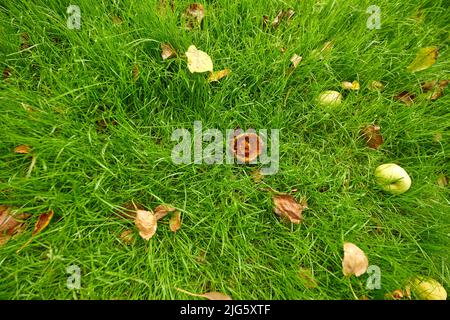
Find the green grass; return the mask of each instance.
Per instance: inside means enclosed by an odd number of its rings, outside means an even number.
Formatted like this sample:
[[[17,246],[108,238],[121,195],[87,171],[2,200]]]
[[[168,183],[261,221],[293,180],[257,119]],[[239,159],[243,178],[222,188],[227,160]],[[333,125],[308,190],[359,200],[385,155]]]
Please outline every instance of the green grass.
[[[0,82],[0,203],[33,214],[28,230],[0,248],[0,299],[185,299],[189,297],[175,290],[176,286],[192,292],[221,291],[237,299],[353,299],[364,295],[375,300],[419,275],[433,277],[449,289],[450,226],[449,189],[436,184],[439,173],[449,174],[450,102],[448,94],[434,102],[419,100],[409,107],[391,98],[405,89],[420,94],[420,81],[449,78],[449,15],[444,0],[378,1],[204,1],[206,13],[202,30],[183,31],[179,17],[190,1],[175,1],[175,13],[157,14],[157,1],[97,1],[51,1],[37,0],[0,3],[0,68],[13,70],[10,79]],[[257,185],[250,176],[256,166],[234,165],[175,165],[169,156],[175,143],[169,139],[175,127],[192,129],[194,120],[202,121],[204,128],[231,129],[237,128],[280,128],[280,170]],[[122,204],[133,200],[150,209],[161,203],[171,203],[182,211],[183,227],[174,235],[163,222],[155,235],[148,243],[137,236],[133,245],[126,245],[118,237],[123,230],[134,229],[134,224],[114,214]],[[346,279],[342,274],[342,242],[352,241],[367,253],[369,263],[381,267],[381,290],[366,290],[367,275]],[[301,225],[283,225],[273,213],[271,193],[261,189],[270,187],[283,193],[297,187],[296,198],[307,197],[309,206]],[[396,197],[380,191],[372,173],[378,165],[390,162],[399,164],[412,176],[412,189]],[[216,70],[231,68],[232,74],[214,85],[207,82],[205,74],[190,74],[183,54],[192,43],[212,57]],[[345,92],[342,106],[327,111],[315,103],[316,96],[323,90],[340,90],[340,81],[360,81],[360,92]],[[439,46],[440,54],[435,66],[412,75],[405,70],[420,47]],[[358,136],[360,127],[368,123],[379,123],[386,142],[379,150],[368,149]],[[52,208],[56,214],[49,226],[18,254],[16,250],[29,239],[36,216]],[[262,30],[262,15],[274,18],[279,10],[291,7],[297,12],[291,23],[282,22],[277,30]],[[66,28],[66,9],[69,4],[80,5],[82,18],[81,31]],[[73,264],[82,268],[81,290],[68,290],[66,268]],[[381,30],[366,29],[367,7],[373,3],[381,8]],[[13,154],[15,145],[29,144],[38,158],[32,173],[26,177],[32,155]],[[170,42],[179,53],[179,58],[161,61],[160,42]],[[319,286],[310,290],[298,274],[301,267],[311,270]],[[311,52],[322,47],[326,41],[333,41],[334,47],[324,60],[313,59]],[[304,58],[293,74],[288,74],[289,58],[296,52]],[[371,80],[382,81],[386,87],[381,93],[366,89]],[[28,32],[31,49],[19,51],[21,33]],[[120,15],[124,22],[118,26],[111,22],[111,15]],[[139,80],[133,82],[133,65],[139,65]],[[100,131],[96,121],[103,119],[110,123]],[[440,143],[432,140],[436,133],[443,135]],[[413,19],[421,9],[423,20]],[[23,105],[30,105],[35,112],[27,112]],[[204,263],[197,260],[204,253]]]

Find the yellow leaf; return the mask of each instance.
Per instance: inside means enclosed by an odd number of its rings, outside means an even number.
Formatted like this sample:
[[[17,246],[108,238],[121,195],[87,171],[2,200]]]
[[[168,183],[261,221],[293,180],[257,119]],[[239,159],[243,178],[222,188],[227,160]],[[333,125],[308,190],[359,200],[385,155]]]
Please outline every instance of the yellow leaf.
[[[368,267],[368,260],[364,252],[358,247],[352,243],[347,242],[343,244],[344,252],[344,257],[342,261],[343,273],[346,277],[353,274],[358,277],[366,272]]]
[[[421,48],[412,62],[406,69],[410,72],[415,72],[427,69],[435,63],[438,56],[438,48],[436,47],[427,47],[425,48]]]
[[[342,82],[342,85],[343,89],[350,90],[358,90],[360,89],[360,85],[358,81],[354,80],[356,81],[350,82],[346,81]]]
[[[435,280],[431,278],[427,279],[418,278],[413,281],[412,286],[413,291],[415,292],[420,299],[425,300],[447,300],[447,293],[444,287],[440,283]]]
[[[191,73],[200,73],[209,71],[212,72],[213,70],[213,63],[211,59],[208,54],[202,51],[197,49],[194,45],[191,45],[186,53],[188,64],[188,68]]]
[[[172,216],[169,221],[169,226],[171,231],[174,232],[178,231],[181,227],[181,213],[178,211],[176,211]]]
[[[218,81],[224,77],[229,75],[231,73],[230,69],[226,68],[226,69],[218,71],[212,72],[209,77],[208,81],[211,82]]]

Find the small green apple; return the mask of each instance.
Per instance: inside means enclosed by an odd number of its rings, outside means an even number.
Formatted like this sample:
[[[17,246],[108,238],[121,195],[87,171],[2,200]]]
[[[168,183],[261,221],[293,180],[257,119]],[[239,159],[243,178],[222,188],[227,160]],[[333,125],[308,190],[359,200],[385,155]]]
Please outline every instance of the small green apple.
[[[318,100],[319,104],[325,106],[336,106],[340,104],[341,104],[342,96],[339,92],[331,90],[327,90],[320,93]]]
[[[384,164],[377,167],[375,171],[375,175],[377,182],[385,191],[395,194],[400,194],[406,192],[410,188],[411,184],[411,179],[406,171],[401,167],[397,165],[392,163]]]

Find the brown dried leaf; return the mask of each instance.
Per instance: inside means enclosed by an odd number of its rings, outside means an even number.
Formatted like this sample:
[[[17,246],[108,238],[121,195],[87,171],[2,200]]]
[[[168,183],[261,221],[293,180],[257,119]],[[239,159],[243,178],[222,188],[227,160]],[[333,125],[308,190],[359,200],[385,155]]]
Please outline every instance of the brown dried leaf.
[[[231,70],[227,68],[226,69],[218,71],[211,72],[209,77],[208,80],[210,82],[217,82],[221,79],[227,76],[231,73]]]
[[[284,11],[282,10],[280,10],[277,15],[272,22],[272,26],[275,30],[278,27],[282,20],[284,16]]]
[[[39,233],[47,227],[51,220],[54,214],[53,210],[52,209],[47,213],[41,213],[35,225],[34,229],[32,233],[32,236],[34,236]]]
[[[297,202],[293,196],[287,195],[273,195],[274,208],[274,212],[283,219],[292,222],[290,223],[300,224],[303,218],[302,215],[302,211],[308,207],[305,200],[300,203]]]
[[[435,87],[436,83],[436,80],[432,80],[432,81],[423,82],[421,85],[422,90],[423,92],[427,92],[431,90]]]
[[[28,154],[30,151],[30,146],[26,145],[20,145],[14,148],[14,152],[20,154]]]
[[[425,93],[431,91],[432,91],[431,95],[429,97],[430,100],[434,101],[441,97],[443,94],[444,90],[447,86],[449,81],[447,80],[442,80],[438,83],[434,80],[422,83],[421,87],[423,92]]]
[[[4,245],[11,239],[13,235],[18,234],[24,231],[25,221],[27,219],[32,215],[23,213],[15,215],[11,214],[11,210],[8,206],[0,205],[0,246]]]
[[[163,205],[158,205],[154,210],[154,215],[156,220],[159,220],[167,215],[167,214],[176,210],[173,206],[165,204],[161,204]]]
[[[233,154],[236,159],[243,163],[248,163],[254,161],[262,152],[264,144],[262,140],[257,133],[249,132],[244,132],[240,134],[238,130],[232,138],[230,147]]]
[[[171,217],[169,221],[169,226],[171,231],[174,232],[178,231],[181,227],[181,214],[179,211],[175,211]]]
[[[269,17],[267,15],[263,15],[262,20],[263,25],[263,29],[266,29],[269,25],[270,21],[269,23]]]
[[[135,220],[136,216],[136,211],[139,210],[145,210],[144,206],[138,203],[135,203],[133,200],[122,205],[120,210],[117,210],[116,213],[120,216],[126,219]]]
[[[345,242],[343,246],[344,250],[344,256],[342,262],[343,272],[344,276],[354,275],[358,277],[366,272],[368,267],[368,260],[364,252],[358,247],[354,243]]]
[[[305,268],[301,268],[299,272],[299,277],[300,277],[302,282],[305,286],[306,288],[313,289],[317,287],[318,285],[318,283],[310,269]]]
[[[157,220],[152,212],[147,211],[143,210],[138,210],[136,211],[136,215],[135,224],[139,231],[139,235],[145,240],[149,240],[155,233],[157,228]]]
[[[181,292],[182,292],[191,296],[207,298],[209,300],[231,300],[233,299],[229,296],[219,292],[209,292],[202,294],[198,294],[192,293],[182,289],[178,288],[175,289]]]
[[[366,143],[368,147],[375,149],[378,149],[384,142],[383,136],[382,135],[380,131],[381,130],[380,126],[376,125],[369,125],[365,127],[360,132]]]
[[[405,103],[407,106],[411,106],[413,104],[414,100],[416,97],[416,95],[407,91],[402,91],[402,92],[394,97],[395,100]]]
[[[176,50],[168,43],[162,43],[161,46],[161,56],[163,60],[170,59],[168,58],[173,58],[177,56]]]
[[[120,234],[120,238],[125,244],[129,245],[133,243],[134,242],[134,238],[133,231],[131,230],[125,230]]]
[[[290,8],[291,9],[289,9],[285,12],[285,16],[289,22],[295,14],[295,11],[294,10]]]
[[[3,80],[7,80],[12,74],[12,69],[8,67],[6,67],[3,72]]]
[[[195,26],[200,26],[205,14],[203,5],[198,3],[193,3],[188,6],[183,14],[183,17],[185,21],[185,29],[188,30],[192,30]]]
[[[133,76],[133,80],[136,82],[138,80],[139,76],[139,68],[138,64],[134,64],[132,72]]]
[[[297,68],[297,67],[302,60],[302,57],[297,55],[298,54],[294,54],[291,58],[290,60],[292,63],[294,69]]]

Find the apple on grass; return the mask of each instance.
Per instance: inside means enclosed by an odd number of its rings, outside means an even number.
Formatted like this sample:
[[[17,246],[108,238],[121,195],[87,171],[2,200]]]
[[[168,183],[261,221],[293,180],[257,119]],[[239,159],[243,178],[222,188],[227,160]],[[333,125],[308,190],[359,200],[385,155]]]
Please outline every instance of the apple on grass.
[[[396,164],[389,163],[387,164],[383,164],[377,167],[375,171],[375,175],[377,182],[381,187],[384,190],[393,194],[400,194],[405,192],[410,189],[411,183],[411,179],[406,171],[401,167]]]

